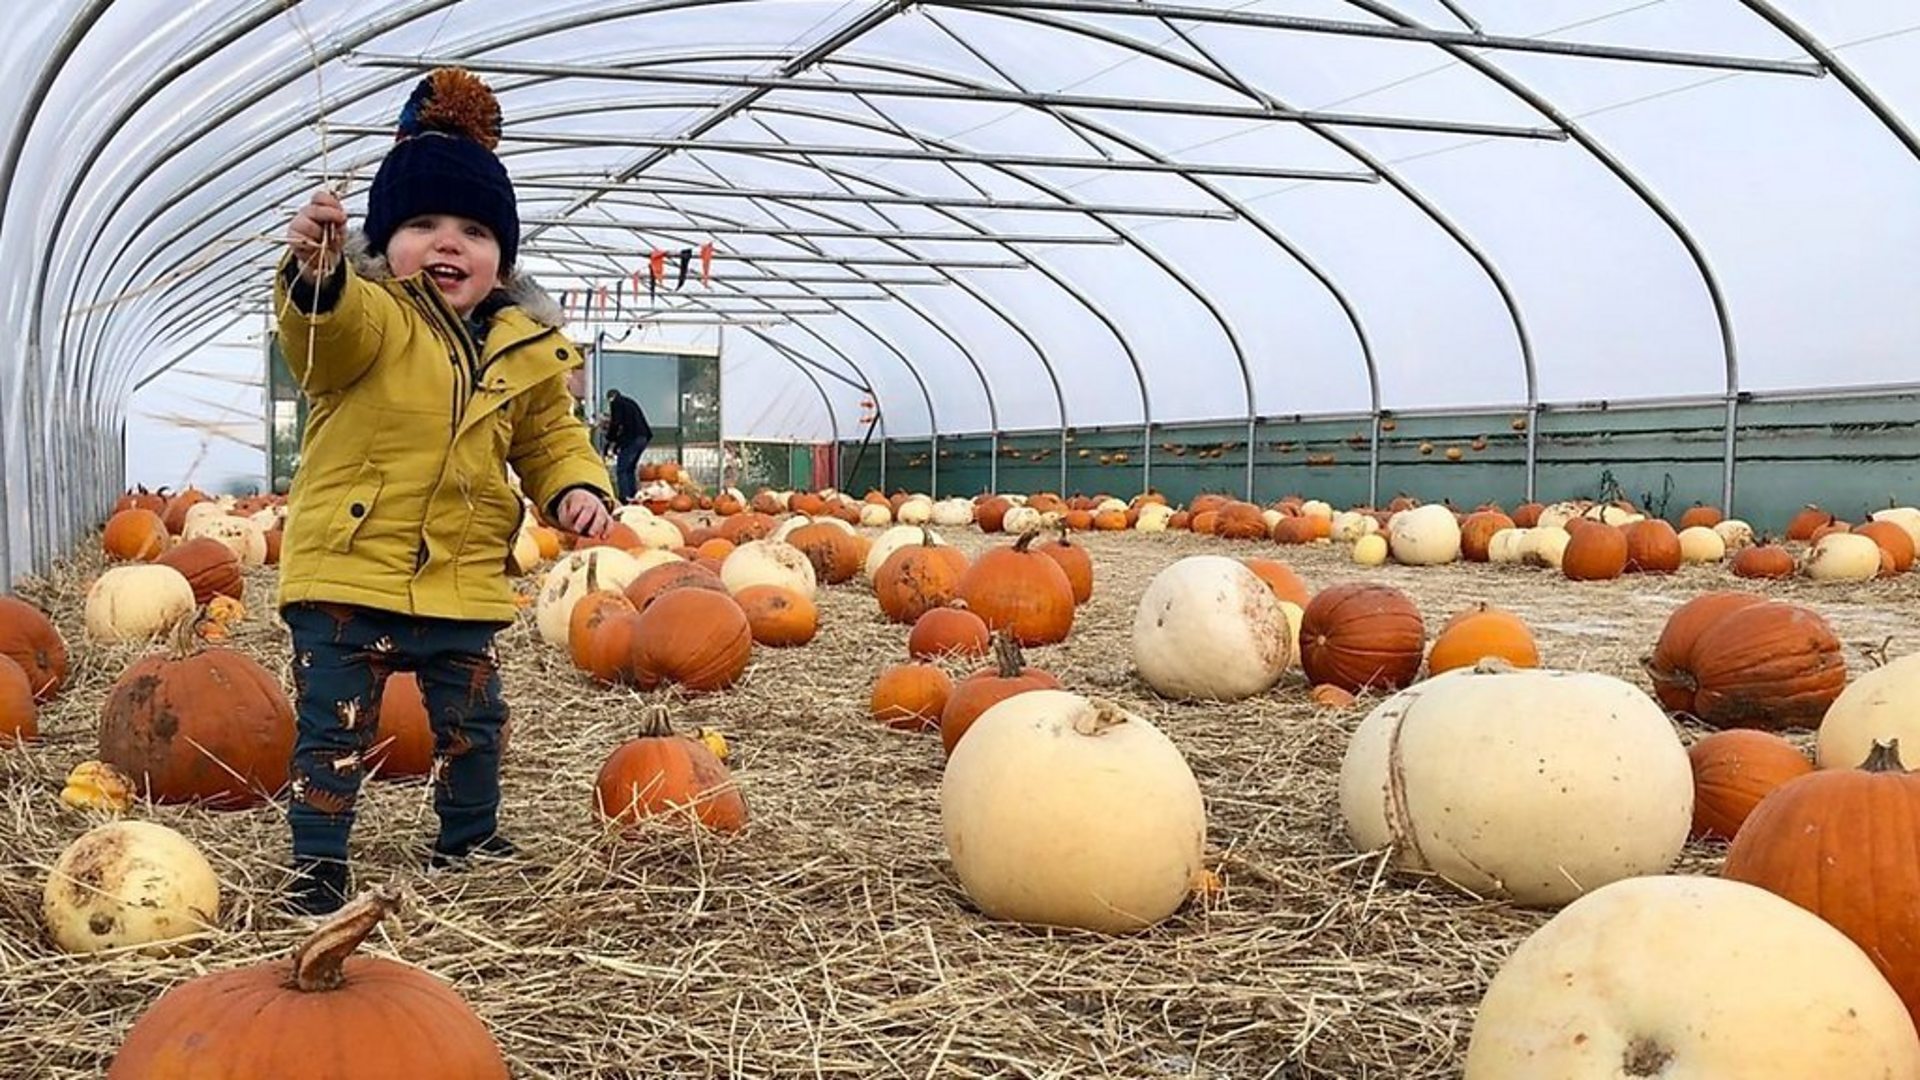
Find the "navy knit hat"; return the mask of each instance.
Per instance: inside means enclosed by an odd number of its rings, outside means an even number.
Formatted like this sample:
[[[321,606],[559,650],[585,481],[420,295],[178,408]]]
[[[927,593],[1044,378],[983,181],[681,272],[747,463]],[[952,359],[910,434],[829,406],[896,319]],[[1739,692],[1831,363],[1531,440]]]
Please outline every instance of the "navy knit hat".
[[[440,67],[419,82],[403,108],[396,131],[396,144],[384,159],[372,182],[364,229],[371,251],[384,252],[393,233],[407,220],[423,214],[451,214],[478,221],[491,229],[499,244],[501,273],[511,270],[517,255],[519,224],[514,189],[505,168],[493,151],[500,137],[501,113],[497,100],[486,85],[464,69]]]

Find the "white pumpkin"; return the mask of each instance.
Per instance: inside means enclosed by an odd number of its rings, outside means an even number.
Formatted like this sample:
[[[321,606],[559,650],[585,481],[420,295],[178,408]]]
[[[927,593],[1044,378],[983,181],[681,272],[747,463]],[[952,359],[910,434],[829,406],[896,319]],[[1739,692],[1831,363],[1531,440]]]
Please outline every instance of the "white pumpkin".
[[[1097,502],[1092,512],[1096,514],[1110,512],[1116,512],[1125,513],[1129,508],[1125,501],[1112,497],[1104,497]]]
[[[1818,581],[1863,581],[1872,579],[1879,573],[1882,548],[1869,537],[1851,533],[1830,533],[1816,542],[1805,560],[1804,571],[1809,578]]]
[[[943,499],[933,504],[930,517],[931,523],[944,527],[965,527],[974,521],[974,508],[971,500],[956,497]]]
[[[185,577],[171,566],[156,564],[129,564],[107,568],[90,586],[85,602],[84,621],[88,637],[101,642],[140,642],[167,632],[197,609],[192,587]]]
[[[739,545],[722,562],[721,579],[730,593],[737,594],[754,585],[768,584],[783,587],[810,599],[815,595],[817,588],[817,573],[807,555],[796,547],[783,541],[758,540]]]
[[[836,528],[850,535],[859,535],[853,525],[842,519],[830,516],[823,516],[812,519],[812,523]]]
[[[1279,510],[1272,508],[1266,508],[1261,511],[1262,520],[1268,533],[1272,532],[1284,515]]]
[[[910,525],[927,524],[931,522],[933,505],[930,499],[922,495],[914,495],[903,501],[894,515],[901,523]]]
[[[1288,638],[1290,657],[1289,668],[1299,668],[1301,661],[1299,642],[1300,632],[1304,616],[1304,609],[1293,601],[1279,600],[1277,602],[1286,619],[1288,630]]]
[[[1045,515],[1030,506],[1023,505],[1010,508],[1003,518],[1002,532],[1016,536],[1026,532],[1043,527]]]
[[[248,519],[265,531],[280,527],[285,517],[285,506],[276,505],[263,508],[252,513]]]
[[[1475,896],[1508,898],[1527,906],[1556,906],[1619,878],[1667,871],[1684,846],[1692,817],[1693,779],[1688,756],[1663,709],[1639,688],[1608,675],[1510,667],[1494,660],[1419,682],[1381,703],[1360,724],[1342,762],[1340,803],[1348,834],[1359,851],[1392,848],[1395,866],[1433,873]]]
[[[933,530],[919,526],[897,525],[888,529],[874,540],[868,551],[863,570],[866,579],[870,582],[889,556],[902,547],[929,542],[936,546],[946,546],[948,542]]]
[[[780,522],[767,538],[783,542],[788,541],[792,533],[799,529],[823,520],[832,520],[821,518],[810,517],[803,515],[794,515]]]
[[[1755,543],[1755,533],[1749,524],[1739,519],[1725,519],[1712,527],[1716,535],[1720,537],[1729,553],[1751,546]]]
[[[1377,519],[1371,515],[1350,511],[1342,511],[1332,516],[1330,523],[1330,537],[1334,542],[1351,543],[1364,536],[1376,534],[1380,531],[1380,525]]]
[[[1528,534],[1531,530],[1524,528],[1514,527],[1497,530],[1489,540],[1488,551],[1488,561],[1492,563],[1513,564],[1524,560]]]
[[[540,549],[533,530],[534,526],[531,518],[523,518],[521,526],[516,530],[509,549],[508,563],[510,572],[516,576],[525,575],[537,567],[540,561]]]
[[[1351,554],[1354,563],[1364,566],[1380,566],[1386,562],[1389,552],[1387,540],[1379,534],[1375,533],[1362,536],[1354,541]]]
[[[628,526],[638,538],[637,549],[669,549],[686,544],[686,536],[673,522],[663,517],[654,516],[647,519],[636,521]]]
[[[654,520],[656,516],[650,509],[643,505],[637,503],[621,505],[614,510],[613,517],[617,523],[626,525],[630,528],[636,528],[643,523]]]
[[[1645,876],[1606,885],[1573,902],[1525,940],[1492,980],[1474,1021],[1463,1074],[1467,1080],[1614,1080],[1630,1077],[1711,1078],[1920,1077],[1920,1037],[1895,991],[1858,946],[1819,917],[1757,886],[1709,876]]]
[[[958,878],[970,898],[987,916],[1020,923],[1072,927],[1108,933],[1127,932],[1156,924],[1180,908],[1201,875],[1207,821],[1199,787],[1179,750],[1153,724],[1113,703],[1055,690],[1038,690],[1013,695],[983,712],[956,746],[941,779],[941,812],[946,844]]]
[[[42,915],[53,941],[66,952],[85,953],[136,947],[148,955],[167,955],[190,943],[184,940],[216,928],[220,902],[219,880],[206,858],[188,839],[165,825],[139,820],[119,820],[95,827],[70,844],[57,859],[43,888]]]
[[[1134,526],[1135,531],[1150,532],[1166,532],[1174,510],[1165,504],[1149,502],[1141,505]]]
[[[1522,559],[1529,564],[1548,567],[1556,571],[1562,568],[1564,554],[1571,538],[1566,529],[1556,526],[1538,526],[1527,531],[1521,546]]]
[[[265,564],[267,545],[264,529],[250,519],[224,514],[203,514],[182,529],[182,540],[190,540],[203,537],[217,540],[234,552],[244,566],[257,567]]]
[[[1575,518],[1580,517],[1590,504],[1575,502],[1558,502],[1544,507],[1536,522],[1534,527],[1565,528],[1566,524]]]
[[[1887,521],[1898,525],[1909,534],[1915,545],[1916,549],[1920,549],[1920,509],[1909,506],[1899,506],[1873,512],[1870,519],[1874,521]]]
[[[1144,682],[1162,696],[1178,699],[1239,700],[1271,689],[1292,661],[1286,620],[1270,587],[1239,560],[1215,554],[1183,557],[1160,571],[1147,587],[1136,609],[1132,636],[1134,664]]]
[[[188,529],[207,518],[228,516],[228,507],[215,500],[207,500],[190,505],[183,514],[182,521],[181,538],[188,538]]]
[[[1920,699],[1920,654],[1906,655],[1856,677],[1829,706],[1819,726],[1815,757],[1820,768],[1856,768],[1865,762],[1874,743],[1898,739],[1902,762],[1910,772],[1920,765],[1920,709],[1914,706]]]
[[[1333,509],[1327,502],[1320,500],[1306,500],[1300,507],[1301,516],[1318,517],[1332,520],[1335,516]]]
[[[887,527],[894,521],[891,509],[887,504],[875,503],[863,503],[860,508],[860,524],[869,527]]]
[[[672,550],[654,548],[627,552],[632,556],[636,569],[635,577],[660,565],[688,561]]]
[[[1719,534],[1705,526],[1693,526],[1680,531],[1678,537],[1682,562],[1700,564],[1721,562],[1726,556],[1726,544]]]
[[[1460,554],[1461,534],[1459,524],[1451,510],[1441,504],[1428,504],[1397,514],[1389,536],[1390,550],[1396,561],[1409,565],[1442,565],[1455,561]]]
[[[549,568],[544,577],[535,603],[535,622],[542,639],[552,645],[564,647],[568,644],[569,623],[573,606],[587,593],[596,589],[623,589],[640,575],[640,565],[633,555],[613,547],[602,546],[569,553]]]
[[[791,509],[791,501],[795,493],[791,490],[778,490],[771,493],[779,509],[784,512]]]

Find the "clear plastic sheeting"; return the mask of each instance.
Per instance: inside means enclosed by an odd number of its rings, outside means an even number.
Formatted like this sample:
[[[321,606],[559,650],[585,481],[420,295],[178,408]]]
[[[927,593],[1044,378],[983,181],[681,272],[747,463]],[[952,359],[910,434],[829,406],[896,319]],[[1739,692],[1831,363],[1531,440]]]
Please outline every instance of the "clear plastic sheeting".
[[[462,62],[497,88],[507,121],[501,153],[521,185],[524,265],[568,304],[573,334],[722,341],[726,438],[775,442],[903,440],[1193,423],[1268,426],[1291,419],[1673,399],[1711,406],[1735,423],[1744,395],[1900,387],[1920,325],[1920,10],[1896,1],[1714,0],[1653,4],[1608,0],[1125,0],[625,0],[202,0],[157,17],[146,5],[50,0],[13,11],[0,50],[0,299],[9,333],[0,336],[0,555],[13,575],[41,566],[104,511],[125,477],[122,435],[132,394],[210,346],[256,336],[266,321],[266,277],[290,212],[321,182],[339,186],[357,217],[401,100],[425,67]],[[646,290],[648,253],[715,247],[713,281]],[[1722,497],[1732,496],[1732,427]]]

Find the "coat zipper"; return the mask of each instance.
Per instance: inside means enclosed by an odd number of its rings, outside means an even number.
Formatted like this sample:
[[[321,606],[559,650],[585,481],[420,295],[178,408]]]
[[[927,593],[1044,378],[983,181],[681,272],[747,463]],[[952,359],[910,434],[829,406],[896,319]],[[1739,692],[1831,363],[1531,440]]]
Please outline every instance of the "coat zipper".
[[[458,351],[449,350],[448,358],[452,374],[449,456],[453,452],[452,441],[456,441],[462,416],[471,393],[471,380],[478,363],[474,360],[475,346],[458,319],[435,290],[421,290],[412,283],[402,281],[402,286],[409,296],[428,318],[438,324],[444,336]],[[430,558],[424,530],[416,551],[416,575]]]

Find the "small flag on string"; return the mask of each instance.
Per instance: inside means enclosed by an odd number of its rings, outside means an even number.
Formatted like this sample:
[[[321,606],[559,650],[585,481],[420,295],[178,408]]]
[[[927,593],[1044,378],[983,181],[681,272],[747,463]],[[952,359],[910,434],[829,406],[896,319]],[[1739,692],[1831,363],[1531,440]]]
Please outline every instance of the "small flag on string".
[[[710,273],[714,250],[713,245],[711,241],[701,244],[700,251],[701,279],[702,285],[710,288]]]
[[[661,249],[653,249],[650,254],[649,261],[650,276],[649,285],[649,294],[651,299],[657,297],[658,284],[664,279],[665,273],[667,252]]]
[[[692,248],[682,248],[678,254],[678,272],[676,282],[674,287],[677,292],[685,285],[693,252]]]

